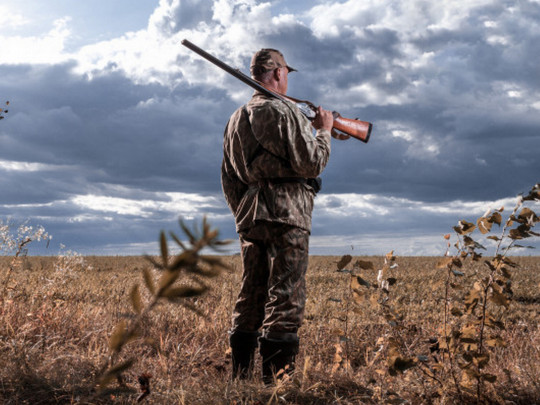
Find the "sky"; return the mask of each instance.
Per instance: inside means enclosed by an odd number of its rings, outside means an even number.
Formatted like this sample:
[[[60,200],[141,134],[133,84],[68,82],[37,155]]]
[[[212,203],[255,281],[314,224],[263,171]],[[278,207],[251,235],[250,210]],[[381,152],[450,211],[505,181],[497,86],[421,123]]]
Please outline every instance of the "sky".
[[[281,49],[288,63],[299,71],[290,74],[288,94],[340,112],[342,116],[372,122],[374,126],[370,142],[332,140],[331,158],[323,174],[323,190],[315,199],[310,254],[380,255],[393,250],[396,255],[443,255],[447,247],[444,238],[461,219],[473,222],[489,210],[505,207],[506,216],[514,208],[517,194],[528,192],[540,179],[540,24],[540,0],[473,0],[469,1],[385,0],[273,0],[126,0],[83,2],[68,0],[19,0],[15,2],[0,1],[0,104],[9,101],[9,111],[0,122],[0,221],[43,226],[53,238],[48,247],[35,245],[29,253],[57,255],[62,246],[84,255],[152,254],[157,251],[160,230],[179,232],[178,219],[197,225],[205,215],[224,239],[233,239],[226,252],[239,252],[234,221],[222,195],[220,181],[223,130],[230,115],[250,98],[253,90],[179,44],[185,38],[247,74],[251,55],[262,47]],[[538,254],[537,250],[523,249],[517,254]],[[494,241],[485,242],[489,252],[493,252]]]

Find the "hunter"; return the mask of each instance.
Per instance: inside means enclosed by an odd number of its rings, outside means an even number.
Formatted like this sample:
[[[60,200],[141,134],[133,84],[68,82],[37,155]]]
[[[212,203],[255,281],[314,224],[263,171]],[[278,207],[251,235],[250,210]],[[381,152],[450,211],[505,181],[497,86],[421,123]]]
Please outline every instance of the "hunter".
[[[302,323],[306,298],[305,276],[308,265],[309,239],[314,198],[320,187],[320,175],[328,162],[333,117],[331,112],[318,107],[315,119],[311,123],[293,103],[268,96],[256,91],[249,102],[235,111],[229,120],[224,133],[224,154],[221,179],[225,198],[235,218],[236,229],[239,234],[243,271],[241,288],[232,316],[232,328],[229,335],[232,352],[233,378],[247,378],[253,375],[254,358],[258,347],[262,358],[263,381],[270,385],[276,377],[294,371],[295,358],[299,350],[298,331]],[[285,95],[288,87],[288,75],[296,70],[288,66],[281,52],[274,49],[261,49],[252,57],[250,69],[251,76],[269,90]]]

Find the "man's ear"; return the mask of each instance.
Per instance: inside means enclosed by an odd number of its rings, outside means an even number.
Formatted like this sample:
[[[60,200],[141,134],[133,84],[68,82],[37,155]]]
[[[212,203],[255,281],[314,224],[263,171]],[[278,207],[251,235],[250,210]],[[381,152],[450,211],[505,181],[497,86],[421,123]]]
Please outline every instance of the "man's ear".
[[[282,74],[280,69],[278,68],[273,71],[273,77],[277,82],[281,81],[282,77]]]

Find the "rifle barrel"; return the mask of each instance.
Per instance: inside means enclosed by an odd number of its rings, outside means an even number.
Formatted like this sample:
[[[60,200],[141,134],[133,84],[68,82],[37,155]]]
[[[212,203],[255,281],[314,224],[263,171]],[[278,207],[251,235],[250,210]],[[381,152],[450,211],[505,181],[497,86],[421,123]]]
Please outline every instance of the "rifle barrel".
[[[317,108],[311,103],[307,101],[298,100],[291,97],[274,92],[266,88],[260,83],[243,73],[238,69],[234,69],[228,65],[202,49],[192,43],[186,39],[182,39],[181,44],[183,45],[244,83],[256,90],[270,97],[273,97],[284,101],[288,100],[296,104],[300,110],[308,119],[313,120],[316,116]],[[366,143],[368,142],[372,128],[372,123],[356,120],[346,119],[338,115],[334,117],[334,128],[346,134]]]
[[[186,39],[181,40],[181,44],[193,51],[225,71],[256,90],[265,94],[271,97],[274,97],[283,100],[283,97],[267,89],[263,86],[243,73],[238,69],[234,69],[228,65],[202,49],[197,46]]]

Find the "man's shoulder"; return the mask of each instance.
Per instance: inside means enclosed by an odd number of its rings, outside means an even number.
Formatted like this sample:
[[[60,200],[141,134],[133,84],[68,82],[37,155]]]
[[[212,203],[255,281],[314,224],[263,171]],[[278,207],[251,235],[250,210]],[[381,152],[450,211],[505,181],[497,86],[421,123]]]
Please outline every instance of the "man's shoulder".
[[[282,116],[289,116],[297,114],[297,110],[296,106],[291,103],[273,97],[269,97],[264,95],[256,95],[247,103],[248,110],[254,115],[272,115],[276,114]]]

